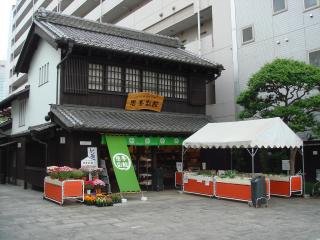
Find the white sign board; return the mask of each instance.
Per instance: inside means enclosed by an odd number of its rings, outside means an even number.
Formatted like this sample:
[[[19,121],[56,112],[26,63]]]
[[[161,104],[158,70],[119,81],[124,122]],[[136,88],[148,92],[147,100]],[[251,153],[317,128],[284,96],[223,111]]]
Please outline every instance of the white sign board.
[[[183,169],[182,162],[176,162],[176,168],[178,172],[182,172],[183,171],[182,167]]]
[[[206,170],[206,162],[202,162],[202,170]]]
[[[81,161],[81,167],[89,167],[87,166],[95,167],[96,165],[95,161],[88,157],[87,157],[82,160]]]
[[[98,167],[98,160],[97,147],[88,147],[87,149],[88,157],[91,159],[95,162],[95,166]]]
[[[92,142],[90,141],[80,141],[80,145],[84,146],[88,146],[92,145]]]
[[[282,170],[285,171],[289,171],[290,169],[290,165],[289,160],[282,160]]]

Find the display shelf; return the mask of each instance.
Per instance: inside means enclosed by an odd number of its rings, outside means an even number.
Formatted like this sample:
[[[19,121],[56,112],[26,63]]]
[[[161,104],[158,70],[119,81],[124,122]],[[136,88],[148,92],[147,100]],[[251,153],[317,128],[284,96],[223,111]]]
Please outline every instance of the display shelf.
[[[142,186],[146,186],[147,188],[152,185],[152,175],[151,171],[152,165],[152,159],[148,158],[140,158],[139,161],[139,174],[138,172],[139,180],[139,184]]]

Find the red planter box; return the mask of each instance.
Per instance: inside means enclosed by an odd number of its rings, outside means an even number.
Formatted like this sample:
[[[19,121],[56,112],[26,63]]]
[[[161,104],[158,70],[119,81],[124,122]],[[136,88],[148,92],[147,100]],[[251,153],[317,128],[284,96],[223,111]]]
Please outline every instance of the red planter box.
[[[294,194],[298,195],[302,195],[303,185],[302,187],[303,179],[302,181],[302,176],[292,176],[287,180],[280,180],[272,179],[271,177],[270,184],[270,189],[271,195],[277,196],[290,197]]]
[[[84,201],[84,181],[82,180],[65,180],[63,181],[53,180],[48,177],[46,177],[44,181],[44,198],[53,201],[62,205],[63,205],[65,199],[74,199],[78,200],[82,202]]]

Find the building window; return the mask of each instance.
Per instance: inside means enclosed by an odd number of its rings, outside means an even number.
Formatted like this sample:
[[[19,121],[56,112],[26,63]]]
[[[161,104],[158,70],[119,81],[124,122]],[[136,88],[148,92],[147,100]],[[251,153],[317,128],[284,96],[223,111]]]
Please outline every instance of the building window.
[[[316,66],[320,67],[320,50],[316,50],[318,51],[309,52],[309,63]]]
[[[46,63],[46,64],[39,68],[39,87],[43,85],[49,81],[49,63]]]
[[[250,43],[254,41],[254,31],[253,26],[248,26],[250,27],[246,27],[242,29],[242,44],[245,44]]]
[[[304,0],[304,7],[306,10],[314,8],[319,6],[319,0]]]
[[[140,90],[139,91],[140,74],[140,70],[131,68],[126,68],[125,73],[125,90],[127,93],[132,92],[139,92]]]
[[[25,122],[26,106],[26,99],[22,100],[19,103],[19,127],[25,126]]]
[[[161,96],[168,97],[173,97],[173,76],[168,74],[162,73],[160,73],[159,76],[159,83],[158,88],[159,86],[159,91],[158,91]]]
[[[143,71],[142,86],[142,91],[148,92],[157,93],[157,73],[155,72],[147,71]]]
[[[88,67],[89,72],[88,77],[88,89],[91,90],[103,90],[103,65],[99,64],[89,64],[89,69]]]
[[[108,82],[107,87],[107,91],[117,92],[121,92],[122,90],[122,69],[121,67],[113,66],[108,66],[107,69],[107,80]]]
[[[273,13],[276,14],[287,10],[287,0],[273,0]]]
[[[175,98],[180,99],[187,99],[188,92],[187,91],[187,81],[186,77],[180,76],[175,76],[174,88],[175,90]]]

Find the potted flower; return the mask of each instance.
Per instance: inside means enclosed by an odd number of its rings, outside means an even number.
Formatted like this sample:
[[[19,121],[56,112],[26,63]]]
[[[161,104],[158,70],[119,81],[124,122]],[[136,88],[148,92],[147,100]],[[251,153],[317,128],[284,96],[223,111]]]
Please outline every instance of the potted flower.
[[[99,179],[95,179],[94,181],[93,179],[94,186],[96,193],[97,194],[101,193],[101,188],[104,187],[105,187],[105,183],[101,180]]]
[[[84,199],[84,203],[87,205],[94,205],[96,202],[96,197],[91,195],[86,195]]]
[[[121,195],[118,193],[112,193],[114,194],[110,194],[110,196],[114,204],[121,203],[121,199],[122,199]]]
[[[90,190],[94,189],[94,184],[92,180],[88,180],[86,181],[85,182],[85,189]]]

